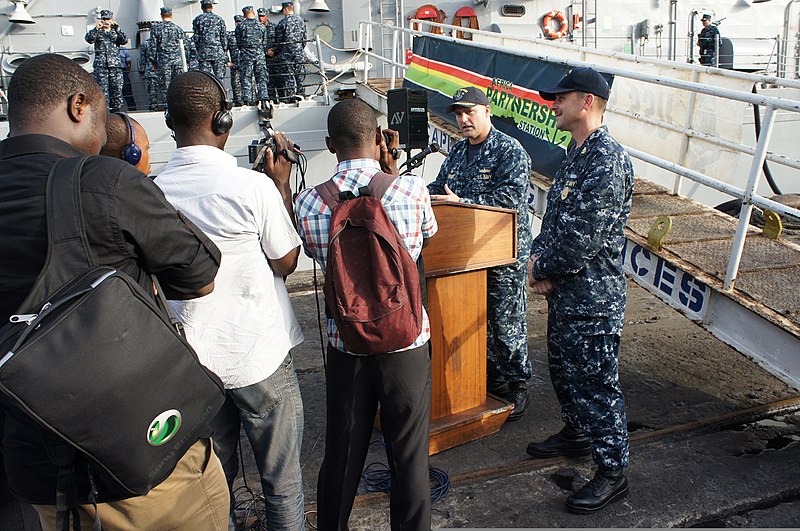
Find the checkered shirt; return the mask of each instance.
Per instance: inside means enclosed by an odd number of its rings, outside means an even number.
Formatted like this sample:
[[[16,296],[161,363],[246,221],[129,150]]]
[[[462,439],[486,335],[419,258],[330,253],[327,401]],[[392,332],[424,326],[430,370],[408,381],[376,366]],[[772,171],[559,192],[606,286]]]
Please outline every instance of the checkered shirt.
[[[384,195],[381,201],[389,217],[403,239],[413,259],[417,259],[421,252],[424,238],[429,238],[435,234],[438,228],[431,205],[429,193],[422,179],[416,176],[408,174],[396,178]],[[331,211],[313,187],[299,193],[295,200],[295,213],[298,223],[298,228],[306,254],[317,262],[325,272],[327,264],[328,242]],[[379,163],[372,159],[353,159],[339,163],[332,180],[341,191],[350,191],[357,195],[360,187],[368,185],[373,175],[380,171]],[[409,350],[423,345],[430,339],[430,326],[427,313],[423,310],[423,330],[414,343],[401,350]],[[338,350],[348,352],[340,338],[335,323],[331,318],[327,320],[327,330],[330,343]]]

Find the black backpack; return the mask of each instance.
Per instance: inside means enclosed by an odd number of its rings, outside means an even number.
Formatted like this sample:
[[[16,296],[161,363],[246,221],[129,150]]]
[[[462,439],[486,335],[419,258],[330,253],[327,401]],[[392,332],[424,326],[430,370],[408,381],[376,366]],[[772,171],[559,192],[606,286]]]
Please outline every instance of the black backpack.
[[[133,278],[110,267],[96,266],[85,232],[80,192],[80,175],[87,156],[57,161],[48,177],[46,197],[49,248],[46,263],[31,291],[14,316],[0,330],[0,390],[9,406],[25,413],[57,438],[45,441],[48,456],[59,469],[56,499],[60,526],[66,526],[66,510],[78,503],[75,498],[104,499],[103,493],[97,493],[92,471],[112,482],[114,491],[125,497],[142,496],[168,477],[187,450],[200,438],[210,434],[209,424],[225,401],[224,390],[219,378],[204,367],[185,339],[180,324],[170,315],[164,297],[153,276],[157,297],[142,288]],[[88,464],[91,493],[75,493],[71,472],[77,451]],[[62,443],[53,448],[52,440]]]

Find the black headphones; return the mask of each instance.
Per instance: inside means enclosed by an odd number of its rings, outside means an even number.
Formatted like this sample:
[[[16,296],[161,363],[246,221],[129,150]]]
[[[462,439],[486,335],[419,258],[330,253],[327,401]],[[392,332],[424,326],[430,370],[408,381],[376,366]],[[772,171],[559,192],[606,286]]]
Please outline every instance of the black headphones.
[[[141,148],[135,144],[135,134],[133,125],[128,115],[123,112],[114,113],[122,117],[127,125],[129,132],[129,143],[124,146],[121,151],[122,159],[135,167],[140,162],[142,155]]]
[[[220,110],[216,112],[212,118],[211,128],[214,134],[220,136],[230,131],[233,126],[233,116],[230,111],[233,107],[233,101],[227,98],[227,93],[225,88],[221,81],[214,75],[201,70],[192,70],[192,72],[198,72],[210,78],[217,86],[221,93]],[[168,111],[165,111],[165,123],[170,130],[174,130]]]

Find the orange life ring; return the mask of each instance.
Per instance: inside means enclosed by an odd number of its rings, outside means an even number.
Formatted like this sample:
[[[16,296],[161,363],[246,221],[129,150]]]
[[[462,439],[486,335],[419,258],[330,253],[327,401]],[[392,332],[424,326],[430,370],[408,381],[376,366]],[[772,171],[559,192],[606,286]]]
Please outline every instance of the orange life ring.
[[[553,40],[562,38],[566,35],[569,26],[566,17],[561,11],[552,10],[545,15],[544,14],[543,23],[543,29],[546,37]],[[551,27],[552,20],[557,20],[560,24],[557,31],[554,31]]]

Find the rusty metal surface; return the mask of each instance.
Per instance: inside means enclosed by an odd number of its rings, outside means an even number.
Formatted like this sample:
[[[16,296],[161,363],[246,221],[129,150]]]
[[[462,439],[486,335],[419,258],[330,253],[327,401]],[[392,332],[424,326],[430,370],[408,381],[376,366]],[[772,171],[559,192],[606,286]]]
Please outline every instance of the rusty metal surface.
[[[763,238],[757,235],[751,235],[746,239],[739,272],[754,271],[761,271],[773,268],[781,268],[800,264],[800,253],[795,249],[775,241]],[[731,246],[731,240],[715,240],[709,241],[687,242],[668,246],[668,250],[712,275],[724,279]],[[760,301],[769,306],[765,301]]]
[[[711,211],[707,207],[688,199],[666,194],[656,194],[652,195],[637,195],[633,203],[630,219],[645,218],[653,218],[663,215],[699,214]]]
[[[736,220],[726,216],[710,213],[711,214],[672,216],[672,226],[664,241],[665,245],[695,241],[719,240],[724,239],[730,240],[734,237],[736,228]],[[656,216],[628,220],[628,228],[645,237],[657,218]],[[757,230],[752,228],[749,233],[754,234]]]
[[[800,324],[800,290],[797,289],[797,285],[800,280],[800,266],[796,261],[794,266],[778,269],[742,272],[736,282],[736,288],[741,291],[760,301],[769,301],[764,304],[780,313],[793,322]]]

